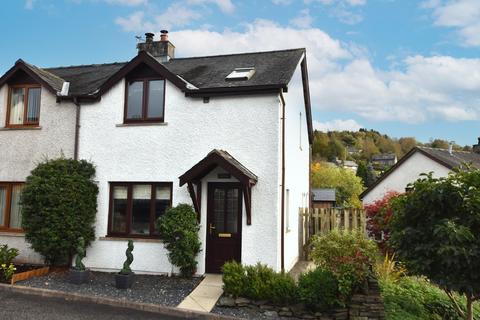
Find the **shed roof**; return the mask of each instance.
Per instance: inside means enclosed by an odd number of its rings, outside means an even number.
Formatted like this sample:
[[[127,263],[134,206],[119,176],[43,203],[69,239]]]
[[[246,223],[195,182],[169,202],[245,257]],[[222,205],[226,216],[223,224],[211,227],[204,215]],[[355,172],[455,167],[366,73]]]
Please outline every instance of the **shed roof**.
[[[336,190],[332,188],[323,188],[321,189],[312,189],[312,191],[313,201],[336,202]]]

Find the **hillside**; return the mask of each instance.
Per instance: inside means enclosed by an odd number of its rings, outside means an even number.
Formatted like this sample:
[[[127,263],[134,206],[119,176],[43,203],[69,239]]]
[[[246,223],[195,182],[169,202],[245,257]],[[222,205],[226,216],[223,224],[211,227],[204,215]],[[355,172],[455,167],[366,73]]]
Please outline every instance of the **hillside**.
[[[385,153],[394,153],[399,159],[415,146],[424,146],[438,148],[448,148],[448,141],[437,139],[433,139],[427,143],[421,143],[412,137],[393,138],[373,130],[361,129],[357,132],[345,131],[338,132],[336,131],[326,132],[315,131],[315,136],[312,153],[314,162],[324,160],[331,161],[337,158],[344,160],[350,160],[361,161],[366,163],[370,162],[372,156]],[[457,150],[470,150],[471,146],[462,146],[454,144],[453,148]]]

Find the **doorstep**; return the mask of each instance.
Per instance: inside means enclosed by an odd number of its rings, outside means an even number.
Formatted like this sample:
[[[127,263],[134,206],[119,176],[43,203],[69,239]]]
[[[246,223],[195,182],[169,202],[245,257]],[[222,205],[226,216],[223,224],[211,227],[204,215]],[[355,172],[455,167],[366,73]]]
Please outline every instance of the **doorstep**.
[[[192,311],[209,312],[211,311],[220,297],[223,293],[223,286],[222,275],[216,274],[206,274],[204,279],[182,302],[177,306],[178,308]]]

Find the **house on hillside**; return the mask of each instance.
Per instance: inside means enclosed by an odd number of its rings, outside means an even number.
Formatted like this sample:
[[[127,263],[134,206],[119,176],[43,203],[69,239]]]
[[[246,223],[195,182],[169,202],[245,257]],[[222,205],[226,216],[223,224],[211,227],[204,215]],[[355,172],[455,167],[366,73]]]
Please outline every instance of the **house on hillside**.
[[[387,154],[381,154],[372,156],[371,162],[374,167],[377,168],[387,168],[392,166],[396,164],[397,162],[397,156],[394,154],[389,154],[391,153]]]
[[[312,202],[313,208],[319,208],[317,209],[327,208],[331,208],[335,207],[336,201],[336,190],[333,188],[318,188],[316,189],[312,189],[312,195],[311,193],[312,198]]]
[[[388,170],[369,188],[363,192],[360,196],[364,204],[369,204],[384,197],[389,192],[394,191],[400,193],[404,193],[408,184],[417,180],[421,176],[419,174],[433,172],[434,177],[446,177],[452,169],[466,163],[473,165],[475,167],[480,168],[480,137],[479,143],[473,146],[473,152],[459,151],[455,151],[451,149],[441,149],[422,147],[418,147],[414,148],[397,162],[395,165]]]
[[[61,156],[89,160],[95,164],[99,190],[95,240],[87,250],[85,265],[94,270],[117,270],[122,265],[127,238],[136,240],[133,268],[138,273],[161,273],[173,271],[166,250],[155,229],[155,222],[168,207],[183,203],[191,203],[200,219],[202,250],[198,257],[198,273],[218,272],[225,261],[234,260],[247,264],[264,263],[277,270],[289,270],[299,258],[298,207],[307,207],[309,203],[309,185],[310,151],[313,135],[306,55],[305,49],[297,49],[184,58],[175,58],[175,46],[169,41],[167,31],[163,31],[158,41],[151,33],[146,34],[146,41],[137,45],[138,54],[127,62],[47,68],[41,68],[20,60],[0,78],[0,213],[0,242],[20,249],[21,260],[37,263],[43,259],[30,249],[22,234],[19,198],[25,179],[40,160]]]

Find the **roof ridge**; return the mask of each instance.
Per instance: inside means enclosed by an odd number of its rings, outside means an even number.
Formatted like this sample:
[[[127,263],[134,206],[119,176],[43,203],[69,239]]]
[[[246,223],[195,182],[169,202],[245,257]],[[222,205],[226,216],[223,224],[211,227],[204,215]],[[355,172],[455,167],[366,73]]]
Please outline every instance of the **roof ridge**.
[[[174,58],[168,61],[167,63],[171,61],[180,60],[194,59],[205,58],[224,57],[229,56],[237,56],[241,55],[258,54],[262,54],[278,52],[301,51],[300,50],[304,51],[307,49],[303,48],[293,48],[291,49],[274,50],[266,51],[247,52],[239,53],[221,54],[217,55],[201,56],[186,57],[178,58]]]
[[[80,68],[84,68],[88,67],[99,66],[113,65],[120,64],[125,64],[129,62],[127,61],[123,62],[116,62],[108,63],[90,64],[73,65],[67,66],[50,67],[44,68],[40,68],[44,70],[59,69]]]
[[[425,149],[435,150],[446,151],[447,151],[448,153],[449,149],[443,148],[437,148],[422,146],[417,146],[418,148]],[[473,154],[475,152],[470,151],[458,150],[453,149],[452,152],[461,153]]]

